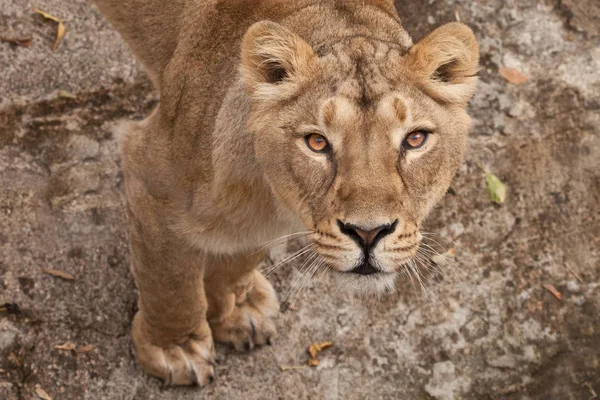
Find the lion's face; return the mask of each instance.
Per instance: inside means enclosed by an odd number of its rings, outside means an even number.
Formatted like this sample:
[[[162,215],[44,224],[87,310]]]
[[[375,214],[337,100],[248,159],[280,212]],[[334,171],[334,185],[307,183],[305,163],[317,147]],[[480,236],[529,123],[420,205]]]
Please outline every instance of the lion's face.
[[[419,230],[421,222],[446,191],[463,157],[470,120],[465,111],[465,106],[473,91],[477,66],[477,46],[469,29],[459,24],[440,28],[407,51],[383,41],[351,38],[333,44],[328,52],[319,56],[298,36],[273,23],[258,23],[246,35],[242,58],[242,72],[253,103],[249,126],[254,135],[255,153],[276,196],[301,219],[311,234],[312,247],[329,268],[338,272],[354,286],[364,290],[380,290],[391,285],[402,266],[415,256],[421,237]]]

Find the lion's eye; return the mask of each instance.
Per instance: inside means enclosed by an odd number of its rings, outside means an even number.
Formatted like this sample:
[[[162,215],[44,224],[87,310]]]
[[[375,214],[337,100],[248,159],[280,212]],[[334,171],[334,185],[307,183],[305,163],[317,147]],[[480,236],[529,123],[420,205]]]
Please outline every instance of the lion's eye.
[[[429,132],[423,131],[416,131],[409,134],[405,139],[402,145],[404,149],[409,150],[416,149],[422,147],[427,140],[428,136],[429,136]]]
[[[305,140],[308,147],[313,151],[319,153],[323,153],[328,152],[330,147],[326,139],[322,135],[314,133],[312,133],[305,136]]]

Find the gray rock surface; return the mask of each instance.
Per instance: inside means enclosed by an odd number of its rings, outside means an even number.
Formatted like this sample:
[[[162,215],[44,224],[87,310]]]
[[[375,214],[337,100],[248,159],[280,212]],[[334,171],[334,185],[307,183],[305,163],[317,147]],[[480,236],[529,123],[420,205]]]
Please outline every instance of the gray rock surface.
[[[32,37],[31,46],[26,49],[17,46],[1,43],[0,71],[2,71],[0,82],[0,106],[7,103],[25,103],[55,97],[59,91],[75,92],[92,91],[115,84],[130,84],[138,77],[144,76],[141,67],[134,59],[127,47],[105,19],[93,8],[90,0],[43,0],[30,2],[22,0],[0,0],[0,36],[8,38],[21,37]],[[56,50],[52,52],[52,46],[55,40],[57,24],[45,19],[40,15],[32,12],[32,7],[36,7],[63,20],[66,27],[66,34]]]
[[[51,51],[56,26],[31,12],[31,3],[21,0],[0,0],[0,36],[34,35],[29,49],[0,42],[0,311],[0,399],[36,399],[35,388],[41,387],[55,399],[511,399],[590,399],[600,392],[600,77],[600,5],[599,1],[403,0],[396,2],[408,30],[416,39],[439,24],[458,19],[472,26],[480,40],[482,53],[481,84],[471,106],[474,122],[469,155],[450,191],[427,223],[427,243],[439,251],[455,247],[457,262],[449,264],[426,291],[408,279],[400,280],[396,297],[371,301],[336,292],[327,276],[309,282],[290,305],[284,304],[279,321],[279,337],[274,346],[243,355],[219,346],[216,382],[205,389],[169,388],[142,373],[133,360],[129,329],[137,298],[129,269],[122,186],[116,140],[111,132],[118,119],[141,119],[158,101],[144,75],[120,39],[87,0],[39,0],[35,5],[66,20],[67,34],[56,52]],[[506,205],[491,205],[486,193],[483,168],[493,172],[508,185]],[[280,369],[307,363],[309,343],[332,339],[334,347],[323,352],[318,368]],[[270,277],[282,296],[299,273],[300,263],[290,263]],[[510,85],[498,73],[499,67],[515,67],[529,78],[523,86]],[[294,242],[275,250],[267,264],[281,259],[299,245]],[[67,342],[96,348],[80,353],[54,348]],[[43,273],[43,267],[63,271],[76,277],[72,282]],[[551,283],[563,295],[559,302],[542,285]]]

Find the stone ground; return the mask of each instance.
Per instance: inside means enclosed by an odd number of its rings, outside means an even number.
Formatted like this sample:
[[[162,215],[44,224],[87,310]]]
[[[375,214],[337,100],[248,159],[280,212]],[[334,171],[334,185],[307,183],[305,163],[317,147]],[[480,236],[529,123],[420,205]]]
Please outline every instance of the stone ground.
[[[407,29],[416,39],[439,24],[459,18],[473,27],[482,45],[481,85],[470,108],[475,122],[470,139],[471,151],[451,190],[427,223],[432,245],[456,249],[457,264],[424,293],[404,278],[397,296],[372,303],[335,292],[327,277],[308,284],[291,307],[284,307],[279,320],[280,337],[272,347],[240,355],[219,346],[216,382],[205,389],[169,388],[142,373],[133,361],[129,325],[137,303],[129,269],[123,207],[122,178],[112,126],[121,118],[141,118],[157,103],[148,81],[120,39],[87,0],[38,0],[35,5],[64,19],[68,31],[58,50],[51,52],[55,25],[30,12],[29,1],[0,0],[0,36],[34,36],[30,48],[0,43],[0,399],[37,399],[35,390],[40,387],[55,399],[584,399],[599,398],[600,375],[600,3],[596,0],[517,1],[503,0],[403,0],[396,2]],[[484,169],[495,173],[507,184],[508,194],[504,206],[491,204],[484,189]],[[322,353],[320,367],[283,370],[279,366],[306,364],[309,343],[332,339],[334,347]],[[271,278],[281,294],[298,274],[299,264],[291,264]],[[527,83],[517,86],[507,82],[497,73],[500,67],[516,68],[528,77]],[[93,344],[94,350],[79,353],[54,347],[72,341],[80,349]],[[73,282],[43,273],[45,267],[74,275]],[[559,301],[542,286],[552,283],[563,296]],[[298,245],[293,242],[270,257],[276,260]]]

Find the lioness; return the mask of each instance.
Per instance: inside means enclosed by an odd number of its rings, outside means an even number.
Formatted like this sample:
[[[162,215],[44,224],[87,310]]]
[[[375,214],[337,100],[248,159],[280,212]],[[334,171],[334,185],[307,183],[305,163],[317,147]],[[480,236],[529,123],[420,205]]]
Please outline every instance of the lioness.
[[[314,267],[325,268],[362,291],[383,291],[391,286],[404,264],[414,257],[421,239],[419,224],[445,192],[463,158],[470,121],[465,109],[477,83],[478,47],[471,29],[457,22],[441,26],[414,45],[402,26],[392,0],[96,0],[97,4],[144,64],[160,95],[160,103],[146,120],[125,126],[122,146],[133,274],[140,293],[139,310],[131,327],[137,358],[144,370],[172,384],[206,384],[214,378],[214,341],[229,343],[241,351],[272,342],[279,303],[271,285],[256,268],[264,242],[295,232],[307,233]]]

